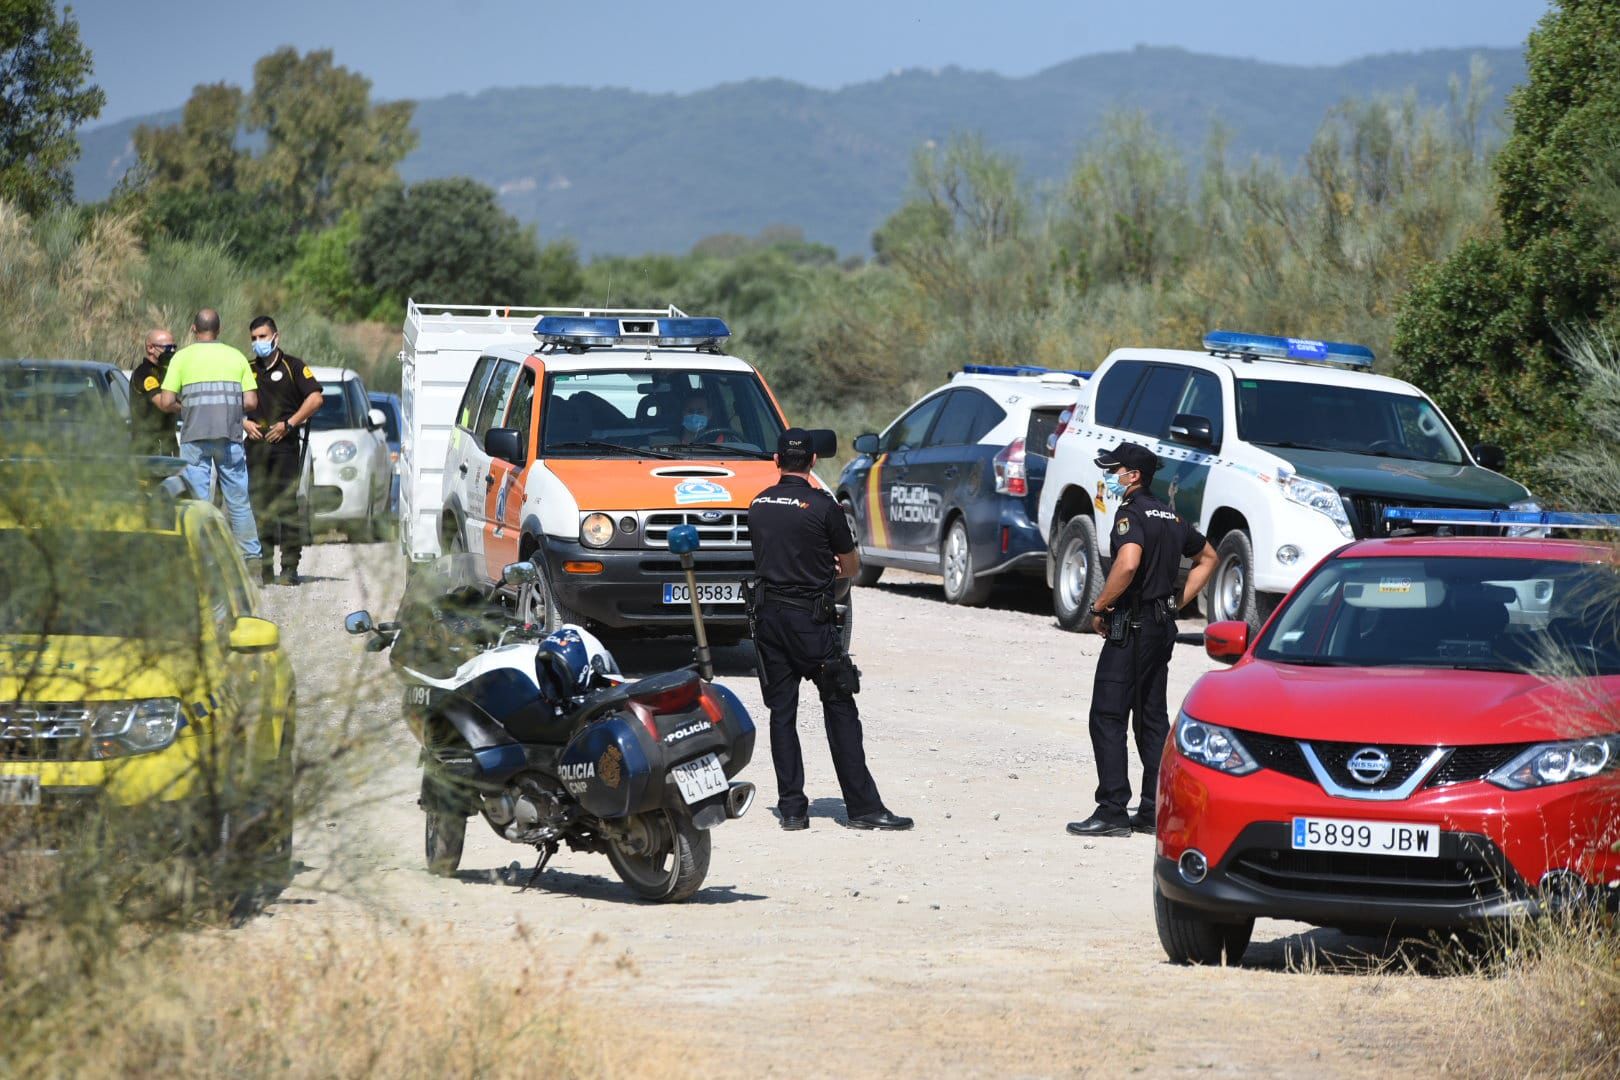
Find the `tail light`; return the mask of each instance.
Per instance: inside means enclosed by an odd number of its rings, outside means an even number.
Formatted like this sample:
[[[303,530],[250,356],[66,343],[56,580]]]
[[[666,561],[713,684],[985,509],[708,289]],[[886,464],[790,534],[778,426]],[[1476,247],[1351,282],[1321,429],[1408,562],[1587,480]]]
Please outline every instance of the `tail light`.
[[[1025,439],[1019,436],[995,455],[992,462],[995,476],[995,490],[999,493],[1017,496],[1025,496],[1028,492],[1025,458]]]
[[[1048,449],[1055,452],[1056,441],[1064,436],[1072,428],[1077,430],[1084,416],[1084,408],[1077,404],[1066,409],[1059,414],[1057,427],[1051,439]]]
[[[654,714],[681,712],[690,709],[700,700],[702,683],[696,678],[692,678],[673,688],[643,695],[637,695],[632,700],[644,706]]]

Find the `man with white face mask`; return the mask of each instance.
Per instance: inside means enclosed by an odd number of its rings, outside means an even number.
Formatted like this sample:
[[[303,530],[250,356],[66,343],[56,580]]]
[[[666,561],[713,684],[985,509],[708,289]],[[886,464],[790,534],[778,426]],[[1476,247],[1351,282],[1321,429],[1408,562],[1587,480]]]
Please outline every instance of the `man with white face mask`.
[[[302,472],[308,419],[322,406],[322,386],[302,359],[284,353],[280,348],[278,327],[269,315],[260,315],[250,325],[254,369],[259,387],[259,405],[244,421],[251,493],[262,551],[262,582],[270,585],[274,580],[275,547],[281,546],[281,584],[298,585],[301,549],[307,541],[305,516],[297,497]]]

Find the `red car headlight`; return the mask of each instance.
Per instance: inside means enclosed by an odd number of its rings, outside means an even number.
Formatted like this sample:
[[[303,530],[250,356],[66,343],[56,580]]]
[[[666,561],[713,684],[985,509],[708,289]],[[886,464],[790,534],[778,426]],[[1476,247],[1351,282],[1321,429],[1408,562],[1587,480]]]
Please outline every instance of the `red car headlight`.
[[[1620,734],[1573,740],[1544,743],[1531,746],[1487,777],[1494,784],[1512,790],[1522,790],[1589,778],[1620,766]]]
[[[1227,728],[1197,720],[1183,711],[1178,715],[1173,736],[1178,751],[1189,760],[1232,775],[1245,775],[1258,769],[1259,765],[1233,732]]]

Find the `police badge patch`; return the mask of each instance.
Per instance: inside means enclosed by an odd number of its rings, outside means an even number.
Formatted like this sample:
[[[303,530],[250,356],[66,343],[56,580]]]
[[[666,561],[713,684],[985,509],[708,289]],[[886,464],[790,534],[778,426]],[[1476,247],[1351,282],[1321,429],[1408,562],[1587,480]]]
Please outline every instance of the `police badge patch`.
[[[1123,536],[1128,532],[1130,527],[1130,520],[1127,518],[1123,518],[1118,522],[1117,529],[1117,534]]]

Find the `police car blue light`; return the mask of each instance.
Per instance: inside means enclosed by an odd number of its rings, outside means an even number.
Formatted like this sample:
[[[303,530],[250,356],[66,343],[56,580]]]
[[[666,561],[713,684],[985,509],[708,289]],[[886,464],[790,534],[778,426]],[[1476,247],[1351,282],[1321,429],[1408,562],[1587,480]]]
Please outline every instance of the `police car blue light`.
[[[1215,330],[1206,334],[1203,340],[1204,348],[1213,354],[1244,357],[1324,363],[1359,368],[1371,368],[1374,362],[1374,353],[1364,346],[1355,344]]]
[[[536,324],[534,332],[543,343],[568,348],[602,348],[625,344],[669,348],[692,347],[712,347],[731,335],[729,328],[720,318],[679,316],[657,317],[544,316]]]
[[[1004,376],[1039,376],[1051,374],[1079,377],[1083,379],[1091,377],[1092,372],[1079,370],[1053,369],[1031,365],[1004,366],[1000,365],[968,364],[962,368],[963,373]]]
[[[1388,507],[1383,515],[1387,523],[1430,525],[1524,527],[1541,528],[1620,530],[1620,515],[1590,514],[1548,511],[1504,510],[1478,510],[1406,507]]]

